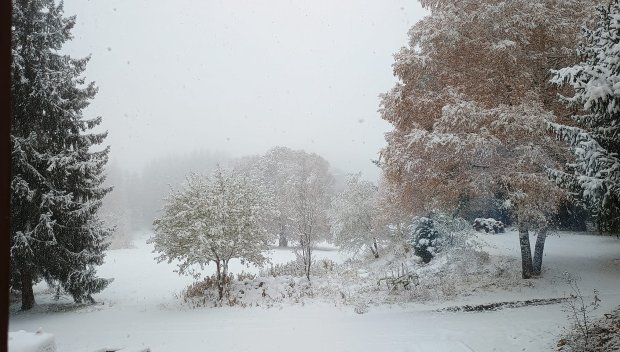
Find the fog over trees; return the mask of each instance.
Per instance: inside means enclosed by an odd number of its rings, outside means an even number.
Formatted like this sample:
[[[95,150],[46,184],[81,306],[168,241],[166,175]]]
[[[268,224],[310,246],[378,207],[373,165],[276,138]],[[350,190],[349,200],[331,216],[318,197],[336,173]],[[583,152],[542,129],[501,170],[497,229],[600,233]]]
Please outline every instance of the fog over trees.
[[[392,60],[392,87],[366,82],[362,75],[390,64],[368,55],[380,46],[366,42],[390,24],[374,12],[394,13],[394,4],[361,1],[273,2],[240,5],[227,2],[148,4],[144,17],[169,11],[175,20],[167,24],[184,50],[159,50],[169,34],[135,16],[135,2],[126,3],[127,37],[139,30],[158,40],[154,60],[134,66],[148,73],[117,102],[135,106],[135,121],[125,112],[124,124],[141,126],[123,138],[111,139],[104,121],[90,104],[99,100],[98,86],[87,78],[92,59],[66,53],[78,20],[65,14],[63,2],[52,0],[12,1],[9,274],[13,349],[38,341],[55,351],[52,338],[40,330],[29,337],[23,329],[44,322],[64,336],[63,350],[118,350],[94,345],[89,339],[126,349],[124,343],[133,339],[147,352],[145,338],[159,343],[152,350],[193,350],[198,349],[270,351],[286,345],[315,352],[324,337],[331,338],[328,350],[493,350],[608,351],[620,346],[620,176],[620,0],[419,0],[423,17],[412,25]],[[130,84],[118,70],[108,69],[101,86],[109,89]],[[363,150],[371,134],[386,141],[370,154]],[[154,44],[149,40],[130,44],[138,58]],[[89,11],[122,4],[119,0],[87,5]],[[117,114],[116,102],[103,96],[104,106]],[[333,21],[333,7],[351,12]],[[353,323],[356,329],[333,329],[331,324]],[[126,139],[119,152],[113,155],[114,142]],[[141,156],[130,166],[124,153]],[[367,85],[381,93],[368,99]],[[274,15],[274,8],[286,8],[290,13]],[[264,50],[260,46],[273,40],[277,45]],[[231,39],[230,47],[213,44]],[[83,336],[74,333],[90,323]],[[284,60],[293,51],[298,60]],[[198,57],[203,67],[186,58]],[[523,314],[517,309],[537,305]]]
[[[173,189],[184,182],[187,176],[192,173],[208,175],[219,165],[224,166],[232,159],[224,153],[198,151],[187,154],[171,154],[149,161],[141,171],[131,173],[121,169],[119,165],[113,161],[108,164],[106,184],[114,187],[115,191],[104,199],[101,214],[112,225],[116,226],[116,230],[112,238],[112,246],[125,246],[130,242],[132,233],[151,230],[154,219],[158,217],[164,204],[164,198],[168,196]]]

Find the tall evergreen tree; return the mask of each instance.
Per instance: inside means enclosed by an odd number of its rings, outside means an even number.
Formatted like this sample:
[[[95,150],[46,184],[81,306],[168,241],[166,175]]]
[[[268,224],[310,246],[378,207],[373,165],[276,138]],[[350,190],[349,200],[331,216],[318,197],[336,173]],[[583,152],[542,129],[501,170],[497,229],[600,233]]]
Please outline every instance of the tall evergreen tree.
[[[620,230],[620,43],[620,2],[614,0],[607,6],[598,6],[598,21],[594,30],[584,30],[582,44],[577,48],[583,62],[553,72],[553,83],[570,85],[576,93],[571,97],[563,96],[561,100],[579,111],[572,117],[578,127],[558,124],[551,124],[552,128],[565,140],[569,142],[576,157],[576,161],[569,172],[554,170],[552,174],[560,184],[572,190],[583,199],[596,217],[600,231],[616,232]]]
[[[108,245],[106,239],[112,232],[96,216],[103,197],[111,190],[101,186],[104,179],[103,170],[108,158],[109,147],[96,149],[104,140],[108,133],[94,133],[90,130],[101,123],[101,118],[85,119],[82,112],[98,91],[93,82],[87,84],[82,76],[89,58],[74,59],[59,52],[64,43],[72,38],[70,32],[75,23],[75,16],[65,18],[62,3],[57,5],[54,0],[15,0],[12,6],[12,63],[11,67],[12,123],[10,139],[12,148],[11,173],[11,213],[10,244],[12,287],[22,291],[22,309],[29,309],[34,305],[33,284],[43,279],[49,283],[61,287],[77,301],[92,300],[91,295],[102,290],[111,281],[96,277],[95,266],[103,263],[104,251]]]

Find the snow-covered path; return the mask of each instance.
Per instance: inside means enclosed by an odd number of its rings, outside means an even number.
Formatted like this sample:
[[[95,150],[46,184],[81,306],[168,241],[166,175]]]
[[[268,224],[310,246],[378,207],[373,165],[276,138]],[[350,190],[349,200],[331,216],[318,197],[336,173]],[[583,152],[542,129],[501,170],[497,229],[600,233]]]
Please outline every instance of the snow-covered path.
[[[14,312],[10,319],[10,330],[35,330],[40,327],[55,335],[59,352],[92,351],[111,346],[138,348],[147,345],[154,351],[198,351],[215,350],[260,352],[285,350],[306,351],[534,351],[551,350],[558,335],[567,321],[561,305],[552,305],[499,310],[494,312],[466,313],[438,312],[437,308],[462,304],[563,296],[568,288],[558,279],[564,270],[581,277],[579,284],[584,294],[590,294],[595,287],[599,290],[602,303],[598,315],[620,305],[620,241],[615,238],[569,234],[549,237],[546,249],[544,279],[533,280],[533,286],[506,292],[492,292],[429,305],[414,304],[371,307],[368,313],[359,316],[348,306],[318,303],[270,308],[217,308],[189,309],[181,305],[175,295],[193,279],[176,276],[171,265],[155,263],[149,246],[140,242],[132,249],[110,251],[106,263],[100,270],[102,276],[115,277],[114,283],[97,297],[104,305],[73,310],[50,312],[52,306],[44,303],[46,295],[38,296],[39,306],[30,312]],[[483,236],[492,253],[518,255],[516,234],[508,233],[495,236]],[[274,261],[283,262],[293,258],[292,252],[275,251]],[[323,256],[339,259],[336,251],[324,251]],[[242,266],[236,265],[231,271],[239,272]]]

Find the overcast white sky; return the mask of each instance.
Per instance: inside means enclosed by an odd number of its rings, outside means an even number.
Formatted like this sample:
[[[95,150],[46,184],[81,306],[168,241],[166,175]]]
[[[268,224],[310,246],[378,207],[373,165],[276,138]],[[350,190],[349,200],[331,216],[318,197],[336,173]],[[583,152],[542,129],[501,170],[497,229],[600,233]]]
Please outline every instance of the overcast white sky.
[[[65,0],[66,15],[77,14],[77,24],[73,31],[74,40],[66,45],[67,51],[76,57],[93,54],[85,76],[98,84],[99,92],[86,114],[103,116],[103,127],[110,132],[107,141],[112,147],[111,156],[119,166],[136,171],[156,155],[199,150],[224,151],[236,156],[261,153],[276,144],[320,153],[334,166],[347,172],[363,171],[365,178],[376,179],[380,171],[371,163],[384,143],[384,133],[391,128],[377,113],[379,103],[378,94],[388,91],[395,82],[392,72],[393,53],[407,43],[407,30],[425,14],[415,0],[322,0],[304,1],[282,0],[245,1],[235,0]]]

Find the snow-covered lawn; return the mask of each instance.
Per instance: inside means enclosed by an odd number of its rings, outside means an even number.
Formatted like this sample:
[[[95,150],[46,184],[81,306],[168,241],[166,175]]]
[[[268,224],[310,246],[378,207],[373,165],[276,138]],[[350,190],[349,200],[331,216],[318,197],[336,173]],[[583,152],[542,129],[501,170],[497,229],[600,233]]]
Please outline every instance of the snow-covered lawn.
[[[600,316],[620,305],[620,241],[614,237],[604,237],[581,234],[562,233],[548,237],[544,260],[544,277],[514,286],[509,290],[477,291],[470,295],[460,295],[450,300],[387,305],[370,305],[367,314],[357,314],[351,305],[312,299],[304,300],[304,304],[279,304],[271,308],[255,307],[191,308],[178,298],[180,293],[194,279],[173,273],[174,265],[155,262],[151,247],[142,239],[136,241],[135,248],[110,251],[99,273],[104,277],[114,277],[115,281],[104,291],[95,297],[101,304],[93,306],[74,307],[69,298],[61,297],[59,302],[52,299],[53,295],[43,284],[36,287],[38,305],[30,312],[19,312],[14,305],[10,320],[10,331],[35,331],[40,327],[54,335],[59,352],[96,351],[106,347],[125,347],[135,349],[148,346],[153,351],[278,351],[282,350],[303,351],[551,351],[568,320],[560,304],[506,309],[477,313],[437,311],[450,306],[542,298],[563,297],[568,294],[568,287],[562,279],[564,271],[580,277],[578,284],[584,294],[591,295],[596,288],[602,301],[595,314]],[[479,234],[491,256],[519,256],[517,233],[509,232],[496,235]],[[291,250],[272,250],[271,256],[274,263],[285,263],[295,258]],[[342,262],[345,257],[331,247],[316,252],[318,257]],[[231,272],[258,272],[253,268],[246,268],[238,263],[231,263]]]

